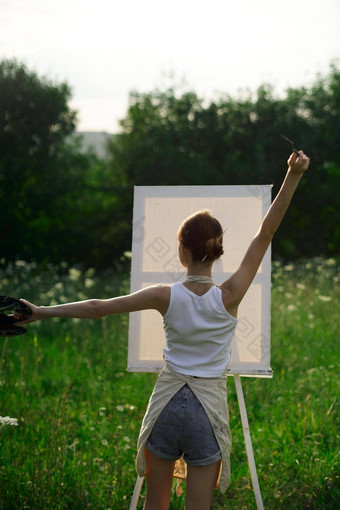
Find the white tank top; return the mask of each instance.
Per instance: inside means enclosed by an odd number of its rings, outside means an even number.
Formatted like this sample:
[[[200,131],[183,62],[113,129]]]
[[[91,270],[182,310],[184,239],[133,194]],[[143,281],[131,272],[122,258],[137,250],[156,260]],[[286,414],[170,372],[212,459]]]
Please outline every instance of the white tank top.
[[[181,282],[172,285],[171,290],[169,307],[163,318],[163,322],[166,339],[166,345],[163,351],[163,357],[167,364],[175,371],[182,374],[200,377],[219,377],[225,374],[231,353],[231,345],[237,323],[237,319],[229,314],[223,305],[221,288],[215,286],[211,287],[204,295],[199,296],[189,290]]]

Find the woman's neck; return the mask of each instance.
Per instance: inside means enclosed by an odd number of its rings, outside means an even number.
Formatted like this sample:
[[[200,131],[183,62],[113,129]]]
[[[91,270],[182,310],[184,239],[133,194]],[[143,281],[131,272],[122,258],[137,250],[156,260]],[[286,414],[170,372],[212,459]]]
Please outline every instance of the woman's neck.
[[[211,277],[211,271],[204,271],[196,269],[195,271],[188,271],[187,275],[182,284],[191,291],[200,296],[206,293],[211,287],[215,285]]]
[[[190,264],[188,267],[187,272],[187,276],[197,275],[201,276],[205,276],[211,278],[212,276],[212,265],[210,264]]]

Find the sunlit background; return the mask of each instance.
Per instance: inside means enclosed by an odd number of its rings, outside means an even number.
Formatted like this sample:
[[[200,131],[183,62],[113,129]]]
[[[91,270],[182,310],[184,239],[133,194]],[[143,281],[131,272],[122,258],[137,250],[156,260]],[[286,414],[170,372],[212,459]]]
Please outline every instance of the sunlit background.
[[[130,90],[149,91],[169,84],[185,82],[186,87],[209,99],[219,93],[238,94],[239,89],[256,89],[261,83],[271,83],[279,95],[289,86],[309,85],[318,73],[327,72],[330,63],[340,56],[340,0],[288,0],[280,2],[273,0],[212,0],[208,2],[200,0],[124,0],[0,0],[0,59],[16,58],[39,73],[59,82],[66,81],[71,87],[73,94],[71,106],[79,112],[78,130],[116,132],[119,128],[119,120],[125,116]]]

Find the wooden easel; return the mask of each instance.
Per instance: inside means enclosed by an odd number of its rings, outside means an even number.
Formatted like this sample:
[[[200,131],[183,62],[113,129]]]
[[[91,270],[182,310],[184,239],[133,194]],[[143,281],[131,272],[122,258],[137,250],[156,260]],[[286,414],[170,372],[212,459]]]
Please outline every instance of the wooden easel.
[[[245,404],[243,392],[240,375],[235,374],[234,379],[237,395],[243,430],[248,461],[254,494],[256,502],[257,510],[263,510],[263,504],[259,485],[255,462],[252,445],[249,426]]]
[[[250,472],[257,510],[262,510],[264,509],[259,485],[255,462],[252,445],[249,426],[246,409],[240,375],[234,373],[234,380],[238,401],[244,437]],[[136,510],[144,478],[137,476],[134,490],[130,505],[129,510]]]

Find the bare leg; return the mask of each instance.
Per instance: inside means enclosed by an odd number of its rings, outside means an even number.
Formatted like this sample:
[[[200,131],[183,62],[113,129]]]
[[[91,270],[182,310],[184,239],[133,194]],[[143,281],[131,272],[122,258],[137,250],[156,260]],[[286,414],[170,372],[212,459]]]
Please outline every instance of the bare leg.
[[[213,495],[220,469],[221,460],[217,462],[206,466],[193,467],[187,466],[186,502],[185,510],[209,510],[210,508]]]
[[[146,500],[144,510],[168,510],[175,461],[167,461],[159,458],[146,449],[145,448],[146,471],[146,481],[147,489]]]

